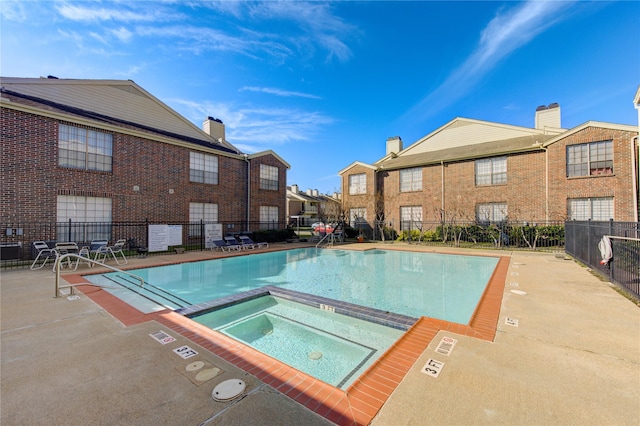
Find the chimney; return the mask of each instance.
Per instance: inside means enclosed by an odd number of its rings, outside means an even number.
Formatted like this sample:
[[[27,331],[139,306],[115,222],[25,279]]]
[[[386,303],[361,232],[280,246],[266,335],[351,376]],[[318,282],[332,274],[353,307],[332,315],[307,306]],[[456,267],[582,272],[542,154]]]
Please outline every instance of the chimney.
[[[558,103],[552,103],[547,106],[543,105],[536,108],[535,117],[535,129],[555,128],[557,129],[561,128],[561,111],[560,107]]]
[[[312,194],[314,197],[318,197],[318,191],[319,190],[315,189],[313,191],[312,189]]]
[[[402,139],[398,136],[394,136],[396,137],[391,137],[387,138],[386,145],[386,155],[393,153],[397,154],[398,152],[402,151],[403,147]]]
[[[306,194],[306,195],[311,196],[312,196],[312,189],[307,189]]]
[[[226,140],[225,137],[225,126],[222,120],[210,116],[203,122],[203,128],[204,132],[208,134],[221,143]]]
[[[295,194],[298,194],[298,189],[299,191],[298,185],[294,184],[295,185],[291,185],[291,192]]]

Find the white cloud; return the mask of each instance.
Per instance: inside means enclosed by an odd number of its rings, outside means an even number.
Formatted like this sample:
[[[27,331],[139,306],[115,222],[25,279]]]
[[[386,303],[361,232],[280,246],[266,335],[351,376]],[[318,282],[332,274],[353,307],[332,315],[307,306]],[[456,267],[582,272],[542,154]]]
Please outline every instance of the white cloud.
[[[143,6],[140,11],[133,10],[124,7],[123,3],[114,3],[118,6],[112,8],[100,7],[91,7],[94,3],[81,3],[81,5],[74,5],[65,3],[56,6],[56,9],[61,16],[72,21],[90,22],[114,21],[131,23],[132,22],[154,22],[180,19],[181,15],[174,11],[170,11],[158,6],[158,3],[153,3],[153,8],[148,8],[149,3]]]
[[[283,97],[300,97],[314,99],[321,99],[321,97],[314,95],[300,92],[281,90],[283,89],[263,87],[244,86],[238,91],[249,91],[265,93]]]
[[[459,68],[454,70],[443,83],[425,97],[408,113],[412,120],[420,120],[431,114],[438,112],[465,96],[478,81],[494,68],[499,61],[527,43],[544,31],[567,16],[562,12],[572,5],[574,1],[529,0],[505,11],[501,10],[487,25],[481,34],[478,46]]]
[[[226,139],[231,143],[247,152],[254,152],[289,143],[309,141],[322,130],[324,126],[335,121],[332,117],[326,116],[321,113],[290,108],[271,108],[237,107],[233,105],[223,103],[203,102],[202,103],[179,99],[175,99],[168,102],[179,113],[195,123],[200,123],[206,116],[212,116],[220,118],[226,126]]]

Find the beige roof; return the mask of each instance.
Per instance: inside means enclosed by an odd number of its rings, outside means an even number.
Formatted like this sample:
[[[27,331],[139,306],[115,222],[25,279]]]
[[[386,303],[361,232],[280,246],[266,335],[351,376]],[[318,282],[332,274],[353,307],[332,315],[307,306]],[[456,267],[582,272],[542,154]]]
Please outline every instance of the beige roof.
[[[237,149],[227,142],[220,143],[191,122],[130,80],[87,80],[44,78],[9,78],[1,77],[0,82],[2,88],[3,98],[12,95],[13,102],[29,101],[44,105],[49,102],[49,107],[63,110],[70,114],[83,116],[98,121],[136,126],[145,131],[155,131],[166,136],[179,136],[196,143],[201,142],[209,146],[216,145],[224,149],[239,153]]]
[[[514,139],[530,136],[543,136],[547,134],[556,135],[562,133],[565,129],[557,129],[553,131],[523,127],[465,118],[456,118],[427,135],[409,146],[398,154],[400,156],[408,154],[417,154],[425,152],[436,151],[447,149],[455,149],[463,146],[468,147],[472,145],[501,140]]]
[[[533,135],[470,145],[420,153],[395,157],[387,157],[376,164],[380,170],[398,169],[423,165],[436,164],[442,162],[449,162],[477,158],[529,151],[540,149],[543,144],[554,136],[549,135]]]

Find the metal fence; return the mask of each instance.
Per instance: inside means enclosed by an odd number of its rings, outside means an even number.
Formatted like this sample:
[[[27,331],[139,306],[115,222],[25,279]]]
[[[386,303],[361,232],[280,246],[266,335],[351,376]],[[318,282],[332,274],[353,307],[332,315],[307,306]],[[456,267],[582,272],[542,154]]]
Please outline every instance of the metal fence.
[[[378,221],[358,230],[368,239],[379,241],[401,241],[420,244],[486,248],[540,250],[564,250],[564,222],[551,222],[543,224],[523,221],[519,222],[484,223],[471,221],[467,222],[460,221],[453,223],[418,221],[402,221],[397,227],[395,223]]]
[[[0,267],[7,269],[28,267],[37,254],[32,242],[44,240],[51,249],[59,242],[74,242],[80,246],[88,246],[92,240],[107,240],[112,244],[121,239],[127,240],[125,251],[126,256],[135,256],[144,251],[137,249],[149,248],[149,226],[157,224],[149,222],[77,222],[70,221],[50,223],[0,223]],[[222,222],[223,235],[249,234],[257,242],[275,242],[290,237],[291,231],[286,231],[286,222],[243,222]],[[148,255],[163,254],[174,251],[178,245],[186,251],[206,250],[205,231],[206,222],[173,222],[169,224],[179,232],[178,238],[180,243],[168,247],[166,251],[147,252]]]
[[[566,241],[566,252],[608,278],[613,282],[624,287],[636,296],[640,297],[640,226],[638,222],[621,222],[569,221],[565,223]],[[601,264],[602,257],[597,245],[605,234],[610,237],[613,254],[612,260],[606,265]]]

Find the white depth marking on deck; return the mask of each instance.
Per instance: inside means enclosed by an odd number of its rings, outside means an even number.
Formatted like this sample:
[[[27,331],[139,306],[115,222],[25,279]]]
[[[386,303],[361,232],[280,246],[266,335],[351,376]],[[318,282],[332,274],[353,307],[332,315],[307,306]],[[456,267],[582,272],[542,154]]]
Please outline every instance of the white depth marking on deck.
[[[421,372],[430,376],[434,378],[437,378],[445,364],[444,363],[431,358],[430,358],[425,365],[421,370]]]
[[[520,295],[526,295],[527,293],[527,292],[519,290],[510,290],[512,293]]]
[[[508,325],[516,327],[518,327],[518,319],[510,318],[511,317],[506,317],[505,320],[505,324]]]
[[[436,346],[435,352],[448,356],[449,356],[457,342],[457,339],[445,336],[441,340],[437,347]]]
[[[175,349],[173,349],[173,352],[177,354],[183,358],[183,359],[187,359],[198,354],[198,352],[185,345]]]
[[[78,295],[72,295],[67,297],[67,299],[70,301],[80,300],[80,296]]]
[[[518,287],[519,285],[519,283],[515,282],[510,283],[510,286],[513,287]]]
[[[159,331],[154,333],[150,333],[149,336],[150,336],[159,342],[163,345],[176,341],[176,339],[165,332],[161,330],[162,331]]]
[[[511,276],[519,276],[519,273],[517,272],[511,272]]]

